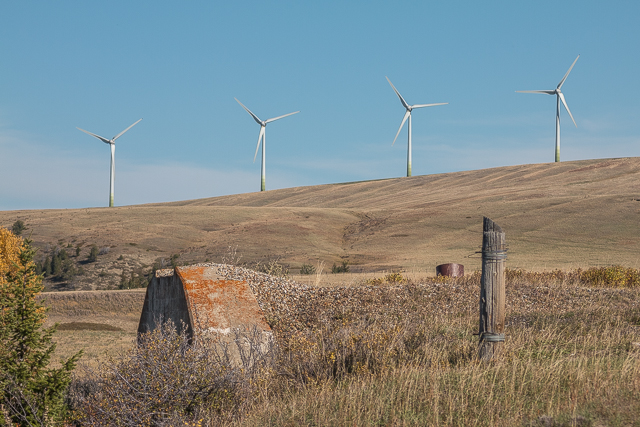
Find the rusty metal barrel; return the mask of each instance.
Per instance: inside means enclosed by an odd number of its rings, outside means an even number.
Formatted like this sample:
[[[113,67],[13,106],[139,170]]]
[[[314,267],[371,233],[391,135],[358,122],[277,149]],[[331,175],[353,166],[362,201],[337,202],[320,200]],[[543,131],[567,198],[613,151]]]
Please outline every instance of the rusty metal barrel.
[[[464,266],[460,264],[452,263],[448,263],[446,264],[441,264],[436,267],[436,275],[439,276],[456,277],[460,277],[464,276]]]

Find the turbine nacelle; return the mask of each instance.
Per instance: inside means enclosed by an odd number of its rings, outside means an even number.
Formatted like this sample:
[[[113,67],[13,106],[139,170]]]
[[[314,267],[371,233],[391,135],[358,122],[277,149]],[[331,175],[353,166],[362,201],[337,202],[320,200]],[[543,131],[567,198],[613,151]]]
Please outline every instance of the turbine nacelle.
[[[77,129],[98,139],[105,143],[112,145],[114,145],[116,140],[117,139],[134,126],[142,120],[142,118],[137,121],[111,139],[108,139],[98,135],[77,127]]]

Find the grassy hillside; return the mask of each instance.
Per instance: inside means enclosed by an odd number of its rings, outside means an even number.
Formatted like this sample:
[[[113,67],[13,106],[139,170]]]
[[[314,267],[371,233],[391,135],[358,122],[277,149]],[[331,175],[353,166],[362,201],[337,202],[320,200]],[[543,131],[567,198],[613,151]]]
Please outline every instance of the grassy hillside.
[[[233,248],[242,263],[268,262],[277,259],[295,272],[303,263],[315,265],[322,260],[327,268],[346,259],[355,273],[394,270],[433,274],[437,264],[448,262],[463,263],[468,272],[480,268],[480,261],[474,254],[481,243],[482,216],[490,217],[506,230],[509,249],[508,267],[535,270],[563,269],[614,264],[640,268],[640,157],[500,167],[482,170],[351,183],[302,187],[179,202],[110,208],[12,211],[0,212],[0,226],[10,227],[16,219],[24,221],[41,257],[57,248],[65,248],[82,274],[71,279],[47,283],[50,289],[112,289],[133,271],[146,272],[154,263],[168,265],[173,254],[175,262],[228,261]],[[103,250],[96,262],[86,262],[92,244]],[[80,247],[80,254],[75,258],[75,247]]]

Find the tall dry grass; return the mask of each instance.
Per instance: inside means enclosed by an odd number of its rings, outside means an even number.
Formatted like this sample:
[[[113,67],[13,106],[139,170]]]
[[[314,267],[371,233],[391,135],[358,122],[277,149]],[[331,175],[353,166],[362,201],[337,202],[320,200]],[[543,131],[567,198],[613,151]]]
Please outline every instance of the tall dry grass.
[[[468,317],[456,319],[432,318],[429,327],[424,327],[423,333],[428,334],[416,358],[375,372],[365,370],[348,377],[318,382],[306,387],[291,386],[277,398],[258,404],[238,425],[413,425],[458,426],[569,425],[640,425],[640,344],[632,342],[639,337],[627,320],[606,311],[590,313],[591,321],[582,323],[579,319],[564,321],[557,317],[539,318],[526,325],[511,325],[506,331],[508,338],[502,358],[486,365],[475,358],[477,343],[467,332],[476,328],[477,319]]]
[[[170,421],[204,425],[269,426],[417,425],[422,426],[640,426],[640,288],[622,277],[636,277],[627,270],[600,282],[589,277],[606,277],[607,271],[531,273],[518,270],[507,271],[507,318],[502,356],[489,363],[477,361],[478,300],[479,274],[473,274],[460,279],[434,278],[418,283],[405,283],[398,273],[368,280],[376,286],[360,286],[308,294],[314,301],[287,315],[304,320],[273,325],[278,345],[250,376],[241,375],[226,383],[224,390],[243,399],[230,399],[224,407],[202,405],[190,414],[184,414]],[[168,407],[166,413],[182,414]]]
[[[640,296],[637,270],[611,267],[565,272],[556,270],[545,274],[508,269],[506,340],[502,357],[488,364],[476,360],[478,323],[477,306],[479,272],[456,280],[442,277],[426,279],[420,284],[397,286],[404,278],[396,273],[365,280],[380,287],[391,286],[376,309],[364,308],[352,317],[355,307],[344,316],[338,309],[305,334],[281,338],[287,357],[283,375],[269,385],[273,397],[256,403],[238,425],[423,425],[446,426],[505,426],[640,425]],[[401,292],[412,287],[409,299],[402,299]],[[390,299],[395,294],[401,303],[399,308]]]

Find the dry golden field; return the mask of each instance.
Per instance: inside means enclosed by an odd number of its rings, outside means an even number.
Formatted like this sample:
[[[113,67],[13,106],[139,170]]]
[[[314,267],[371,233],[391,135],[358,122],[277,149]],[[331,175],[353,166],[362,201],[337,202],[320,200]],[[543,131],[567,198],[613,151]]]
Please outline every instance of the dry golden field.
[[[96,404],[116,418],[143,414],[150,418],[161,411],[175,423],[250,426],[275,425],[556,426],[640,426],[640,278],[638,270],[608,269],[609,281],[600,283],[586,272],[527,273],[521,270],[507,270],[506,315],[504,354],[489,364],[477,361],[479,273],[456,279],[428,277],[410,279],[396,274],[370,276],[326,275],[324,286],[305,287],[278,279],[256,293],[277,338],[278,353],[255,376],[214,391],[217,401],[192,413],[179,412],[184,408],[172,406],[171,394],[164,393],[173,386],[160,380],[161,395],[156,403],[125,386],[116,405],[90,394],[80,416],[90,416]],[[57,333],[60,354],[70,355],[83,346],[87,352],[82,362],[94,368],[110,354],[132,350],[143,293],[139,291],[52,292],[45,295],[51,307],[50,321],[56,320],[67,326]],[[132,378],[146,378],[158,362],[156,356],[140,359],[142,352],[135,358],[123,357],[116,369],[126,370],[131,363],[138,363]],[[81,385],[98,377],[79,367]],[[331,277],[342,276],[347,286],[329,283]],[[109,332],[108,327],[124,329]]]
[[[509,247],[509,267],[536,271],[620,264],[637,269],[640,265],[640,158],[620,158],[512,166],[473,171],[287,189],[170,203],[105,208],[11,211],[0,212],[0,226],[10,227],[15,220],[22,219],[41,256],[56,245],[73,253],[78,245],[81,251],[76,261],[85,273],[75,277],[65,289],[87,290],[116,288],[123,272],[127,274],[136,269],[148,269],[155,263],[167,263],[172,255],[178,255],[177,263],[236,261],[249,264],[278,260],[294,273],[304,264],[316,265],[322,262],[327,272],[333,264],[348,261],[352,272],[405,271],[412,274],[435,275],[435,265],[448,262],[462,263],[470,273],[481,266],[474,254],[481,243],[482,216],[489,216],[505,230]],[[109,250],[93,263],[84,263],[93,244]]]

